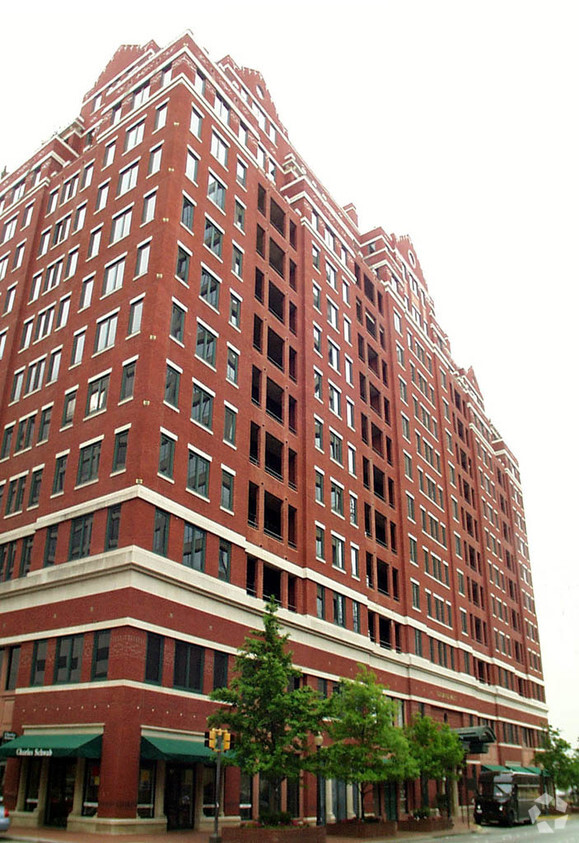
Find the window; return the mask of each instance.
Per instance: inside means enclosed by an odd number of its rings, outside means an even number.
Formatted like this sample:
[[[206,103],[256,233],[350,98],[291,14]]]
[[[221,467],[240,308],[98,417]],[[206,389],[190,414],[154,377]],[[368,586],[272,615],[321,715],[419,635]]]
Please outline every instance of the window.
[[[239,353],[232,347],[228,345],[227,352],[227,358],[226,379],[231,383],[236,384],[238,383],[239,365]]]
[[[153,543],[152,550],[156,553],[167,557],[170,520],[170,514],[164,510],[156,507],[155,511],[153,537]]]
[[[145,224],[153,220],[154,218],[156,199],[156,191],[145,196],[143,200],[142,224]]]
[[[125,264],[125,259],[124,258],[114,262],[105,268],[103,283],[102,295],[105,296],[110,294],[121,288],[123,280]]]
[[[345,567],[345,543],[344,539],[332,533],[332,565],[337,568],[343,570]]]
[[[117,548],[119,543],[121,507],[122,505],[118,504],[108,508],[107,515],[107,520],[104,550],[111,550]]]
[[[137,247],[137,252],[135,270],[135,277],[140,277],[148,271],[151,243],[147,242]]]
[[[240,201],[236,199],[235,201],[234,214],[234,223],[241,231],[245,231],[245,207]]]
[[[197,156],[190,150],[187,151],[186,168],[186,176],[192,181],[196,183],[197,179],[198,167],[199,160]]]
[[[109,650],[110,642],[110,630],[101,630],[94,633],[93,655],[91,675],[91,679],[94,681],[106,679],[108,674]]]
[[[162,432],[160,436],[159,462],[158,467],[158,473],[165,477],[169,478],[173,477],[174,458],[175,446],[175,438]]]
[[[226,405],[224,411],[224,431],[223,438],[225,442],[235,447],[236,437],[236,427],[237,411]]]
[[[38,438],[37,442],[40,443],[47,440],[49,435],[50,424],[52,412],[52,407],[45,407],[41,412],[40,417],[40,421],[38,433]]]
[[[214,366],[215,362],[217,338],[215,334],[198,321],[197,329],[196,346],[196,356],[200,358],[212,366]]]
[[[112,164],[115,155],[116,145],[115,140],[105,146],[102,168],[103,169]]]
[[[93,514],[76,517],[71,523],[69,550],[68,560],[72,560],[79,559],[90,555],[90,549],[93,521]]]
[[[182,561],[184,565],[193,569],[200,571],[204,571],[205,567],[206,541],[206,531],[191,524],[186,522],[184,528],[183,550]]]
[[[243,274],[243,253],[241,249],[234,244],[232,248],[232,270],[234,274],[241,278]]]
[[[341,391],[330,382],[329,383],[329,405],[331,412],[340,417],[341,415]]]
[[[0,453],[0,459],[6,459],[10,454],[11,446],[13,437],[14,429],[14,424],[13,424],[5,428]]]
[[[236,180],[241,186],[246,187],[247,183],[247,173],[248,169],[246,164],[238,158],[237,162],[236,173]]]
[[[135,163],[120,172],[119,177],[117,193],[117,196],[121,196],[125,194],[130,190],[135,187],[138,177],[138,173],[139,167],[138,163]]]
[[[157,108],[155,115],[154,132],[164,127],[166,124],[168,109],[167,102]],[[162,79],[165,80],[165,70]],[[168,70],[169,74],[170,74],[170,69]]]
[[[221,257],[223,240],[223,233],[217,226],[208,219],[206,219],[205,226],[204,243],[216,256]]]
[[[101,185],[98,189],[96,201],[95,212],[102,210],[106,205],[108,197],[109,186],[109,182],[104,183],[106,184]]]
[[[81,484],[93,481],[98,479],[98,472],[102,442],[100,439],[98,442],[92,443],[81,448],[79,458],[77,476],[77,484]]]
[[[12,310],[14,305],[16,294],[16,284],[7,289],[4,304],[3,313],[4,315],[10,313]]]
[[[188,229],[192,231],[193,227],[194,211],[194,203],[185,195],[183,195],[182,202],[181,219],[181,223]]]
[[[102,233],[102,226],[95,229],[90,233],[88,249],[87,255],[87,259],[91,259],[97,255],[99,251]]]
[[[45,639],[34,643],[31,673],[31,678],[30,682],[31,686],[42,686],[44,683],[46,664],[47,649],[48,643]]]
[[[241,311],[241,299],[236,295],[232,292],[230,292],[230,308],[229,323],[234,327],[240,329]]]
[[[343,488],[337,482],[332,480],[330,489],[331,495],[331,508],[333,512],[341,516],[343,516],[344,501],[343,500],[344,495]]]
[[[84,279],[82,282],[80,299],[79,306],[80,310],[84,309],[90,306],[93,291],[94,287],[94,276]]]
[[[184,340],[184,335],[185,309],[178,305],[177,303],[173,302],[170,329],[170,336],[177,341],[182,344]]]
[[[213,402],[213,394],[195,382],[193,388],[193,394],[191,414],[191,419],[210,431],[212,428]]]
[[[128,326],[128,335],[131,336],[139,332],[141,328],[144,298],[141,298],[130,303],[129,319]]]
[[[38,468],[31,473],[31,481],[28,505],[30,507],[37,506],[39,501],[40,496],[41,484],[43,472],[43,468]]]
[[[166,369],[166,376],[164,394],[164,402],[173,407],[178,408],[180,381],[180,370],[171,365],[167,364]]]
[[[148,174],[149,175],[155,174],[159,171],[161,166],[162,150],[162,146],[160,145],[150,151],[149,157]]]
[[[213,690],[227,686],[228,668],[228,661],[229,659],[228,654],[217,651],[214,651],[214,658],[213,681]]]
[[[219,309],[219,299],[221,283],[219,278],[215,276],[203,266],[201,272],[200,293],[200,297],[210,305],[217,310]]]
[[[324,474],[319,470],[315,470],[315,500],[319,503],[324,504]]]
[[[115,341],[116,331],[118,319],[118,312],[98,321],[95,340],[95,353],[103,351],[113,346]]]
[[[341,465],[343,464],[342,438],[337,434],[331,430],[330,435],[330,455],[333,460]]]
[[[412,605],[415,610],[420,610],[420,587],[418,583],[414,581],[411,581],[412,595]]]
[[[123,365],[122,372],[120,395],[120,401],[128,400],[134,396],[134,384],[136,369],[136,361],[131,362]]]
[[[226,469],[222,469],[221,494],[221,507],[229,511],[233,512],[234,479],[234,475]]]
[[[175,654],[173,683],[175,687],[193,691],[202,692],[203,688],[204,649],[196,645],[177,641],[175,644]]]
[[[58,524],[55,524],[47,529],[45,542],[43,563],[45,568],[55,564],[58,533]]]
[[[315,417],[314,420],[314,441],[315,447],[319,450],[323,451],[323,421]]]
[[[76,209],[74,217],[73,228],[73,232],[79,231],[83,228],[86,217],[87,203],[85,202]]]
[[[225,141],[214,131],[212,134],[211,145],[211,152],[218,161],[225,167],[227,166],[228,154],[228,147]]]
[[[316,557],[321,560],[325,561],[325,531],[323,526],[316,524],[315,531],[315,545]]]
[[[190,130],[196,137],[200,138],[202,129],[203,116],[194,106],[192,109],[190,124]]]
[[[325,617],[325,589],[322,585],[318,585],[316,595],[316,615],[318,618],[323,620]]]
[[[224,184],[212,174],[210,172],[208,182],[208,198],[218,206],[221,210],[225,210],[226,188]]]
[[[126,461],[129,432],[130,430],[126,429],[118,432],[115,435],[113,455],[112,472],[116,472],[124,470],[126,467]]]
[[[177,277],[187,285],[189,271],[191,254],[183,247],[179,245],[177,252],[177,257],[175,273]]]
[[[209,490],[209,475],[210,461],[197,452],[189,450],[188,467],[187,488],[197,494],[207,498]]]
[[[77,390],[75,389],[65,394],[63,406],[62,427],[71,424],[73,420],[76,403]]]
[[[328,297],[327,302],[327,320],[330,325],[338,331],[338,315],[339,313],[338,308]]]
[[[89,416],[106,409],[107,397],[108,393],[110,376],[107,374],[89,382],[87,393],[87,399],[85,415]]]
[[[76,635],[57,639],[54,678],[54,683],[57,684],[79,682],[81,675],[82,652],[83,648],[83,635]]]
[[[154,633],[147,633],[146,661],[145,664],[145,682],[160,684],[162,679],[164,640],[162,636]]]
[[[345,627],[346,623],[345,612],[345,597],[342,595],[335,592],[333,594],[333,621],[337,626]]]
[[[127,130],[125,138],[125,152],[131,150],[141,143],[144,133],[145,121],[143,120]]]

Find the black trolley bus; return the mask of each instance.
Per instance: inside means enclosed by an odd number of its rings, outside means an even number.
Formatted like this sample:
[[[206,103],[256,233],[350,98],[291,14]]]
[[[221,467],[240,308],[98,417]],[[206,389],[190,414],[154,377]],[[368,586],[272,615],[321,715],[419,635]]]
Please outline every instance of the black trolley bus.
[[[527,768],[521,767],[505,768],[497,767],[493,769],[484,770],[480,773],[478,790],[475,802],[474,819],[477,824],[497,824],[509,826],[520,823],[529,823],[533,821],[531,811],[535,806],[541,808],[540,797],[546,792],[552,795],[552,782],[537,768]]]

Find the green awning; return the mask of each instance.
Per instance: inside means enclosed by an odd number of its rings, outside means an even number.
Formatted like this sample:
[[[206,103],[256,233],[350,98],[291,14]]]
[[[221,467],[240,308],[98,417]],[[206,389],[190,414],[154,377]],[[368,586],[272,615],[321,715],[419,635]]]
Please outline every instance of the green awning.
[[[201,741],[184,738],[141,737],[141,757],[148,760],[163,760],[194,763],[198,762],[207,763],[215,763],[216,755],[210,748],[205,746]]]
[[[513,772],[540,775],[542,771],[541,772],[540,768],[529,766],[523,766],[512,763],[508,763],[508,769]]]
[[[76,757],[97,758],[101,756],[102,734],[65,733],[28,734],[20,736],[0,746],[0,758],[15,757]]]
[[[481,771],[496,772],[509,772],[510,768],[500,765],[492,765],[482,765]]]

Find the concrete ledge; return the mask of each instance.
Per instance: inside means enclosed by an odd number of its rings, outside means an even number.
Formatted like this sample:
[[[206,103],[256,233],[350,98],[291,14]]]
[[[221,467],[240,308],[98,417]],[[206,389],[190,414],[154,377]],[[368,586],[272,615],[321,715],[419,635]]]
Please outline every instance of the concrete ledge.
[[[165,818],[144,819],[140,818],[99,818],[98,816],[88,817],[69,815],[67,822],[67,832],[82,833],[86,832],[116,835],[129,834],[150,834],[166,832],[167,827]]]

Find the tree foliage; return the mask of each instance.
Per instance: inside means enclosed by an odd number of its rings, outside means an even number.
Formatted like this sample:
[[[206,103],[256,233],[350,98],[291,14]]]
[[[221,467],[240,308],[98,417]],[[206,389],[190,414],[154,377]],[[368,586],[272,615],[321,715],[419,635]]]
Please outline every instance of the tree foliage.
[[[377,682],[375,674],[361,665],[355,680],[343,680],[329,702],[328,711],[329,719],[326,729],[330,744],[322,749],[319,759],[324,776],[338,779],[357,785],[360,793],[359,806],[364,817],[364,794],[375,782],[394,781],[412,778],[417,774],[416,766],[411,758],[407,741],[401,728],[396,726],[397,704],[385,695],[385,688]]]
[[[457,778],[457,769],[464,759],[464,750],[458,735],[445,723],[440,723],[427,716],[417,715],[405,728],[405,733],[409,743],[411,753],[418,767],[421,783],[421,794],[423,807],[428,807],[428,781]]]
[[[421,776],[431,780],[439,780],[443,778],[457,778],[457,769],[464,759],[464,750],[457,734],[451,730],[448,724],[437,722],[428,716],[417,715],[405,729],[405,733],[410,745],[410,751],[417,764]]]
[[[562,737],[560,731],[549,725],[543,736],[542,746],[536,752],[534,758],[535,764],[543,768],[548,776],[553,779],[556,786],[562,790],[572,790],[576,792],[579,790],[579,748],[573,749],[570,743]]]
[[[274,783],[284,778],[296,778],[304,765],[311,746],[310,735],[318,731],[322,715],[318,694],[308,687],[293,688],[301,673],[292,666],[292,653],[286,649],[288,635],[281,635],[276,602],[270,601],[263,615],[263,629],[253,629],[246,638],[235,659],[234,674],[229,687],[212,691],[211,699],[226,704],[208,717],[209,726],[227,727],[235,736],[235,749],[230,763],[238,765],[244,773],[251,775],[259,773]]]

